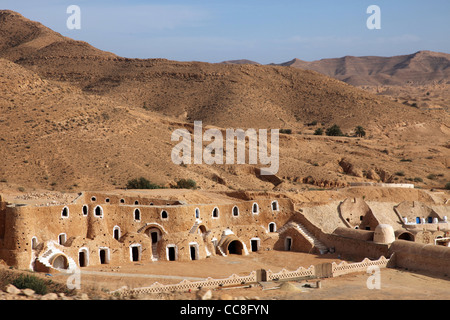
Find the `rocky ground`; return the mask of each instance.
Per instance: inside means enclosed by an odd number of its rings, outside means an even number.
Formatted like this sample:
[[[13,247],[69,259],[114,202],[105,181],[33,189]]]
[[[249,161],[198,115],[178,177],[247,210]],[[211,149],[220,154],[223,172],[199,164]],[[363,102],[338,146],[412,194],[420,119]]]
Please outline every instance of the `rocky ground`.
[[[37,294],[34,290],[28,288],[22,289],[17,289],[13,284],[8,284],[5,289],[5,291],[0,290],[0,300],[89,300],[89,296],[85,293],[81,293],[74,296],[67,296],[63,293],[56,293],[52,292],[44,295]]]

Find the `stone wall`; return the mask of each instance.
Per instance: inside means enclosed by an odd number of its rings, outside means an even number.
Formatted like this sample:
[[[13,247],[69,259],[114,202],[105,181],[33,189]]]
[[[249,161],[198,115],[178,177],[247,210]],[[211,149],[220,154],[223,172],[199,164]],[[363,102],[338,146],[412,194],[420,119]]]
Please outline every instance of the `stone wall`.
[[[397,267],[406,268],[412,271],[418,271],[430,273],[439,276],[450,276],[450,248],[446,247],[427,244],[422,244],[401,240],[397,240],[392,243],[389,249],[389,254],[395,254],[395,264]]]
[[[385,244],[373,243],[373,231],[369,231],[356,229],[337,228],[335,233],[325,235],[327,242],[332,244],[335,251],[340,253],[347,258],[351,258],[353,260],[359,260],[368,257],[366,258],[376,259],[381,256],[388,256],[389,245]]]
[[[76,199],[76,203],[64,205],[42,206],[8,206],[2,212],[2,231],[4,235],[0,243],[0,259],[25,270],[32,264],[33,255],[43,254],[43,243],[52,240],[59,249],[78,262],[80,250],[84,250],[89,265],[104,263],[120,263],[129,262],[134,259],[150,261],[154,258],[162,260],[171,259],[168,247],[175,248],[175,260],[203,259],[208,255],[215,255],[216,251],[213,242],[221,239],[224,230],[229,230],[250,249],[253,239],[259,241],[259,249],[271,249],[277,239],[269,230],[269,223],[274,224],[275,228],[284,225],[293,214],[293,203],[286,199],[247,201],[216,205],[209,204],[183,205],[163,200],[164,205],[155,205],[156,200],[139,197],[124,197],[98,193],[88,193]],[[158,233],[156,241],[152,241],[152,232]],[[192,245],[196,251],[195,257],[191,250]]]

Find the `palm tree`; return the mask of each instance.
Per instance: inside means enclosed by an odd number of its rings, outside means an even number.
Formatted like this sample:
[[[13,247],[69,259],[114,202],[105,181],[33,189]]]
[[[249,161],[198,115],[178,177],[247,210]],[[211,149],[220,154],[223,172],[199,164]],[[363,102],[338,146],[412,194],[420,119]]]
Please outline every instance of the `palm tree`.
[[[363,127],[362,126],[358,126],[355,128],[355,132],[356,136],[360,137],[364,137],[366,134],[366,133]]]

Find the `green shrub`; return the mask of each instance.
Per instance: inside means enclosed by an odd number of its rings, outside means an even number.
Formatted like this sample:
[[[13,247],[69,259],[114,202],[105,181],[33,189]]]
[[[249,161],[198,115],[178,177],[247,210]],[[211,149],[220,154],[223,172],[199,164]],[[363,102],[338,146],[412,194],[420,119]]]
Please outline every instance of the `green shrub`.
[[[343,136],[343,133],[338,125],[334,124],[336,125],[331,126],[330,128],[326,129],[326,135],[329,136]]]
[[[405,173],[402,171],[398,171],[400,172],[396,172],[395,175],[399,176],[403,176],[401,177],[405,176]]]
[[[447,190],[450,190],[450,182],[448,182],[445,186],[446,191]]]
[[[37,294],[44,295],[47,293],[48,289],[45,281],[44,280],[32,275],[24,275],[22,274],[11,283],[17,288],[20,289],[24,289],[28,288],[34,290]]]
[[[191,179],[182,179],[178,181],[177,180],[177,184],[176,188],[181,189],[196,189],[197,185],[195,181]]]
[[[283,134],[292,134],[292,130],[290,129],[280,129],[279,132]]]
[[[141,178],[129,180],[126,186],[127,189],[159,189],[162,187],[161,186],[151,183],[150,181],[143,177],[139,177]]]
[[[317,128],[314,133],[314,135],[323,135],[324,132],[322,128]]]

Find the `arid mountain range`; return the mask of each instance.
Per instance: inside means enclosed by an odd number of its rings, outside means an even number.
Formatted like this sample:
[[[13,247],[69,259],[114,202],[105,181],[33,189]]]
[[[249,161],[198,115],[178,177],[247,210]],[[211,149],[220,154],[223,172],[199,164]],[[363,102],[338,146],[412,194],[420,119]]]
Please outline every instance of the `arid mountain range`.
[[[439,83],[450,84],[450,54],[427,51],[420,51],[413,54],[389,57],[379,57],[375,56],[357,57],[349,56],[333,59],[323,59],[318,61],[308,62],[296,59],[279,65],[293,67],[308,70],[313,70],[356,86],[371,85],[397,85],[414,84],[421,85],[433,83]]]
[[[65,37],[36,22],[29,20],[14,11],[0,11],[0,155],[0,188],[76,190],[117,188],[124,187],[129,179],[143,176],[156,183],[166,186],[173,185],[177,179],[192,178],[202,189],[223,190],[295,190],[343,186],[353,181],[392,182],[413,182],[425,187],[442,187],[450,178],[450,126],[448,110],[444,108],[423,108],[413,104],[412,99],[405,103],[397,97],[380,95],[357,87],[316,70],[284,66],[234,62],[217,64],[198,62],[180,62],[163,59],[130,59],[99,50],[86,43]],[[192,129],[193,121],[203,121],[204,127],[243,128],[289,129],[292,133],[280,136],[280,170],[275,177],[260,177],[257,166],[251,165],[174,165],[171,160],[171,151],[177,142],[170,141],[172,132],[179,128]],[[432,84],[428,72],[413,71],[414,80],[427,85],[447,85],[449,68],[441,54],[423,52],[415,55],[436,56],[435,75],[443,78]],[[312,135],[318,127],[326,128],[334,124],[339,125],[348,137],[331,137]],[[363,138],[353,138],[355,126],[363,126],[368,134]],[[362,78],[375,67],[375,62],[359,73]],[[434,91],[424,97],[437,98]],[[406,71],[396,74],[408,77]],[[379,80],[385,77],[380,70]]]
[[[315,71],[373,93],[390,97],[395,101],[424,109],[435,108],[443,108],[449,111],[450,105],[450,54],[423,50],[412,54],[389,57],[369,56],[358,57],[352,56],[330,59],[324,59],[310,62],[296,58],[290,61],[278,64],[273,63],[270,65],[277,65]],[[228,64],[258,64],[257,62],[246,60],[234,60],[222,62]]]

